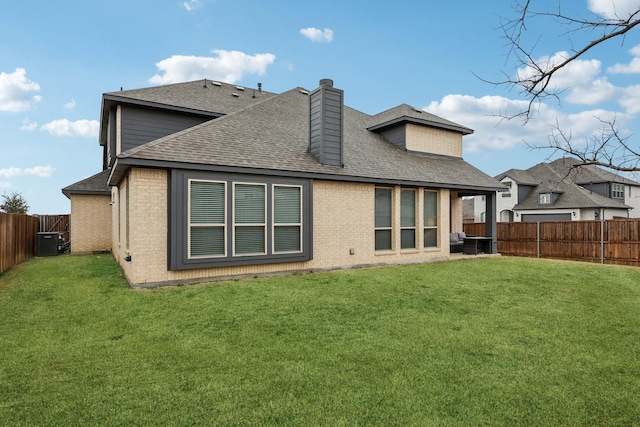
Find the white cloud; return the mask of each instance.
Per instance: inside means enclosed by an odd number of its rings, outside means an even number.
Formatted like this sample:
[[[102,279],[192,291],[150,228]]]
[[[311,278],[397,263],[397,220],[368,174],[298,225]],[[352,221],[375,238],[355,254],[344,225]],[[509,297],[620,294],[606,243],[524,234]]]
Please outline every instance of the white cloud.
[[[12,73],[8,74],[4,72],[0,73],[0,111],[11,112],[19,112],[29,110],[32,106],[40,101],[42,97],[31,94],[40,90],[39,84],[30,80],[26,76],[26,70],[22,68],[18,68]]]
[[[620,94],[621,89],[613,85],[604,77],[603,78],[595,79],[589,82],[583,82],[582,84],[578,84],[570,90],[565,99],[569,102],[574,104],[595,105],[605,101],[618,98]]]
[[[431,102],[424,110],[473,129],[475,134],[465,136],[463,140],[465,152],[476,152],[509,149],[525,142],[533,144],[545,144],[552,131],[552,126],[559,124],[563,131],[571,132],[573,140],[578,143],[597,132],[602,126],[601,120],[611,120],[615,114],[617,124],[621,127],[630,122],[632,117],[626,114],[597,109],[570,114],[551,108],[544,104],[540,105],[536,115],[524,126],[519,119],[506,120],[501,117],[521,111],[528,106],[527,101],[515,100],[499,96],[487,96],[479,98],[465,95],[447,95],[439,102]]]
[[[201,7],[202,7],[202,2],[199,0],[190,0],[182,3],[182,6],[188,11],[192,11]]]
[[[27,118],[26,118],[22,120],[22,125],[20,128],[21,130],[30,131],[37,129],[37,122],[31,120]]]
[[[152,84],[170,84],[206,78],[223,81],[227,83],[234,83],[242,79],[244,73],[263,75],[267,67],[275,61],[275,55],[269,53],[250,55],[237,51],[214,50],[215,57],[205,57],[174,55],[155,64],[160,72],[149,79]]]
[[[333,38],[333,30],[326,28],[323,30],[311,27],[309,28],[304,28],[300,30],[300,34],[309,39],[315,42],[324,42],[328,43],[332,42]]]
[[[83,137],[89,138],[98,136],[99,128],[99,122],[95,120],[86,120],[86,119],[74,121],[73,122],[66,119],[59,119],[43,125],[40,130],[46,131],[53,135],[58,136]]]
[[[0,177],[7,178],[11,178],[22,175],[24,171],[20,168],[14,167],[9,167],[11,168],[6,168],[0,169]]]
[[[24,169],[24,173],[28,175],[32,175],[43,178],[49,177],[55,170],[56,169],[51,166],[47,165],[48,166],[37,166],[30,168],[28,168]]]
[[[75,108],[76,104],[76,103],[75,99],[71,99],[71,101],[67,102],[64,106],[65,108],[70,110]]]
[[[640,2],[637,0],[588,0],[588,7],[590,11],[609,19],[625,19],[640,8]]]
[[[640,73],[640,45],[636,45],[629,51],[633,57],[629,64],[624,64],[618,63],[608,68],[607,71],[614,74],[623,74],[621,73],[633,74]]]
[[[547,91],[559,91],[578,86],[590,84],[593,79],[600,74],[601,66],[601,62],[595,59],[589,60],[575,59],[554,73]],[[544,70],[549,70],[568,58],[571,55],[565,51],[560,51],[551,56],[544,56],[536,59],[536,65]],[[532,75],[537,74],[537,68],[530,66],[519,68],[516,72],[516,78],[520,80],[530,79]]]
[[[640,85],[635,85],[626,88],[621,91],[621,96],[618,101],[625,109],[628,114],[636,114],[640,113]]]
[[[55,168],[49,165],[44,166],[37,166],[23,169],[23,168],[12,167],[8,168],[0,169],[0,177],[7,179],[13,178],[26,175],[30,175],[39,177],[44,178],[49,177],[55,170]]]

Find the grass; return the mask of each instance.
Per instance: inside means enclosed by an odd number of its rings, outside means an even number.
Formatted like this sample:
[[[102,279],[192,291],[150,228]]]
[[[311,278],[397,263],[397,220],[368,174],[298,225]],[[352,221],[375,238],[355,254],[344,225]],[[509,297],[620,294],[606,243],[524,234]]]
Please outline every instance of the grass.
[[[0,277],[0,426],[55,425],[310,425],[531,426],[554,425],[584,426],[640,425],[640,269],[509,257],[314,274],[148,290],[130,290],[110,255],[44,257],[21,264]]]

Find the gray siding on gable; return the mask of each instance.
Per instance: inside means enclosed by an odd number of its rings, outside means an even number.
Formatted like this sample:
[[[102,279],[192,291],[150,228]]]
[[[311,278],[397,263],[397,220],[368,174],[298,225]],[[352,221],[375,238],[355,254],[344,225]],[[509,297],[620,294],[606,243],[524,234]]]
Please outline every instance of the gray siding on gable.
[[[106,155],[106,163],[103,168],[111,167],[115,160],[116,152],[116,134],[117,130],[116,121],[116,109],[111,107],[108,117],[107,132]]]
[[[406,124],[403,124],[387,129],[386,129],[380,133],[386,140],[403,149],[407,148],[406,147]]]
[[[211,119],[211,117],[182,114],[180,113],[126,106],[122,106],[121,121],[121,151],[123,152],[159,138],[166,136],[191,127]]]
[[[334,88],[330,86],[322,86],[310,94],[310,139],[309,150],[323,165],[336,166],[343,166],[343,161],[342,157],[343,153],[342,143],[343,137],[343,91]]]
[[[533,186],[525,185],[519,185],[518,188],[518,199],[517,204],[522,203],[523,201],[533,189]]]
[[[611,187],[610,183],[598,183],[596,184],[590,184],[587,188],[588,190],[601,195],[605,197],[610,198],[612,197],[611,191]]]

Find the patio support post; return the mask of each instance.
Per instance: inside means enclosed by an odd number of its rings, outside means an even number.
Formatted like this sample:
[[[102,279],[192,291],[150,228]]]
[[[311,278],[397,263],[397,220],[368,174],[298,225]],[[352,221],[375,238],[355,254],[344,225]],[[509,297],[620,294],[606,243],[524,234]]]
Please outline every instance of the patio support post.
[[[497,209],[496,204],[497,196],[496,198],[497,192],[487,193],[485,199],[485,237],[492,237],[491,252],[493,254],[497,253]]]

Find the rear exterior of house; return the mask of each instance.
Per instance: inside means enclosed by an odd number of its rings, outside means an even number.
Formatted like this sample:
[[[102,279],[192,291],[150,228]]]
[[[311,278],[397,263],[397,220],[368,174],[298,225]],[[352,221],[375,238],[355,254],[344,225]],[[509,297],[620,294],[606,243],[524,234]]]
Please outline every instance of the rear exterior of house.
[[[462,230],[462,196],[485,195],[490,212],[495,212],[495,192],[501,188],[500,184],[462,160],[462,137],[472,130],[405,105],[371,116],[344,106],[342,91],[333,87],[331,80],[323,80],[314,92],[298,88],[278,95],[252,91],[212,81],[187,88],[224,98],[215,106],[219,111],[186,111],[182,104],[176,113],[196,116],[200,122],[147,141],[132,142],[122,124],[129,92],[110,105],[102,123],[105,166],[110,193],[108,210],[111,221],[111,249],[132,287],[194,282],[229,277],[443,260],[449,257],[449,231]],[[487,226],[488,236],[495,236],[495,215]],[[240,107],[227,104],[245,96]],[[146,98],[144,108],[159,107]],[[137,92],[135,102],[146,93]]]

